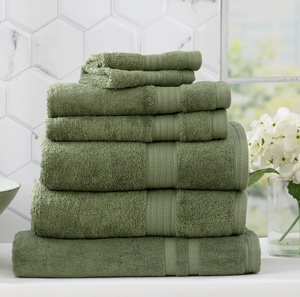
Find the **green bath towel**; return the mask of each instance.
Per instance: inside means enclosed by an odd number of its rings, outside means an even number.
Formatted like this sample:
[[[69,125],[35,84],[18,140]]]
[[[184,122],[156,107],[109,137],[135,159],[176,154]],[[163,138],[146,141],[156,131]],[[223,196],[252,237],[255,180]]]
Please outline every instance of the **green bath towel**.
[[[182,70],[187,69],[196,71],[200,69],[202,62],[202,54],[198,51],[174,51],[160,54],[144,55],[136,53],[132,53],[112,52],[114,53],[104,52],[91,55],[86,62],[83,68],[87,73],[98,74],[101,68],[106,68],[126,70],[158,71],[159,70]]]
[[[102,88],[113,89],[119,89],[136,87],[149,85],[160,86],[179,86],[183,84],[191,84],[195,80],[195,76],[193,70],[172,70],[150,71],[132,71],[122,70],[107,68],[100,68],[97,74],[91,73],[87,73],[82,66],[79,83],[83,84],[87,84],[95,86]]]
[[[202,190],[246,190],[248,179],[248,147],[245,132],[242,126],[236,122],[230,122],[228,126],[228,135],[227,139],[204,142],[155,142],[151,143],[133,142],[56,142],[45,139],[42,143],[42,155],[40,181],[50,190],[89,191],[116,191],[170,188]]]
[[[162,87],[148,86],[118,90],[104,89],[97,87],[83,84],[67,83],[58,83],[49,86],[47,94],[47,107],[48,117],[86,116],[111,115],[145,115],[168,114],[172,113],[202,111],[220,109],[228,109],[231,103],[231,92],[228,84],[224,82],[198,82],[188,85],[182,85],[178,87]]]
[[[116,237],[157,236],[198,237],[226,236],[234,234],[238,235],[244,233],[247,204],[247,191],[219,191],[173,190],[169,189],[144,191],[94,192],[50,191],[40,184],[35,184],[31,191],[32,198],[31,213],[31,230],[40,236],[58,238],[93,238]]]
[[[55,141],[139,141],[143,142],[162,141],[207,141],[215,139],[222,139],[226,138],[228,130],[227,114],[225,109],[211,111],[203,111],[191,113],[183,113],[166,115],[150,116],[96,116],[47,118],[46,123],[46,135],[48,139]]]
[[[247,230],[243,235],[235,236],[208,238],[194,238],[156,237],[120,238],[98,239],[54,239],[43,237],[39,237],[30,231],[21,231],[15,235],[12,251],[13,274],[20,277],[52,277],[56,278],[89,277],[123,277],[154,276],[223,275],[237,275],[260,272],[260,248],[258,236],[252,231]]]

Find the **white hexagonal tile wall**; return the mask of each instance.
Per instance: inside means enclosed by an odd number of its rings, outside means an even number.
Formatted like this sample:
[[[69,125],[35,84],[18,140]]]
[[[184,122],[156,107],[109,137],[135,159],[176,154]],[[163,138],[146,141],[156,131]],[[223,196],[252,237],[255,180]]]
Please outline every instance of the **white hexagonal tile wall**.
[[[77,69],[62,79],[61,82],[68,83],[78,83],[80,76],[80,74],[81,68],[79,68]]]
[[[5,0],[0,0],[0,22],[4,20],[5,18]]]
[[[65,76],[83,64],[83,33],[71,25],[57,18],[56,20],[47,25],[33,34],[33,55],[34,65],[54,77],[59,79]]]
[[[218,73],[213,72],[206,68],[202,67],[201,66],[200,70],[196,71],[195,74],[195,82],[198,81],[219,81],[220,79],[220,74]]]
[[[61,17],[75,24],[83,29],[87,29],[104,19],[110,15],[110,0],[101,0],[103,1],[95,0],[60,0],[59,4],[60,12],[60,17]]]
[[[46,98],[47,94],[47,87],[51,84],[55,83],[55,81],[39,71],[32,69],[28,70],[15,80],[10,83],[7,89],[7,114],[13,117],[18,119],[27,125],[33,128],[43,123],[47,117],[47,112],[46,108],[47,104]]]
[[[184,23],[194,28],[204,23],[216,15],[220,12],[220,0],[213,1],[191,1],[173,0],[169,0],[168,5],[168,13]]]
[[[13,77],[26,69],[31,66],[30,41],[30,34],[18,27],[6,21],[0,24],[0,79],[5,80],[9,80]]]
[[[32,161],[38,165],[40,164],[41,160],[41,148],[38,143],[38,139],[41,135],[45,134],[45,125],[43,122],[43,124],[39,126],[32,131]]]
[[[202,53],[202,57],[203,61],[202,67],[205,67],[216,73],[220,73],[220,14],[196,29],[195,38],[196,48]]]
[[[1,82],[0,84],[0,118],[2,118],[6,113],[6,93],[4,85],[3,86]]]
[[[36,30],[52,20],[57,16],[57,0],[42,0],[44,1],[36,0],[8,0],[7,10],[8,18],[9,18],[20,24],[33,31]]]
[[[0,120],[0,135],[1,143],[6,144],[0,146],[0,172],[6,175],[11,173],[27,163],[31,160],[31,131],[18,123],[7,117],[5,117]]]
[[[193,50],[193,41],[194,37],[193,30],[187,26],[170,17],[167,16],[155,22],[146,28],[142,31],[141,44],[141,50],[142,54],[153,54],[170,51],[179,50],[187,51],[189,50]]]
[[[96,26],[86,32],[85,39],[86,45],[86,49],[85,58],[87,59],[90,55],[105,51],[110,52],[137,52],[137,36],[136,32],[128,28],[124,25],[116,21],[112,18],[108,18]]]
[[[35,183],[39,182],[40,167],[32,162],[16,171],[12,174],[7,176],[8,179],[14,180],[20,183],[21,187],[18,192],[14,200],[11,202],[10,207],[18,212],[26,218],[30,219],[30,215],[31,197],[30,192],[31,188]]]
[[[115,4],[114,11],[117,15],[121,16],[126,19],[140,27],[142,27],[164,15],[166,12],[166,2],[161,0],[151,0],[153,1],[145,0],[115,0]]]
[[[10,206],[1,214],[0,219],[0,243],[11,243],[13,240],[16,233],[20,231],[26,230],[30,230],[31,224],[30,222],[21,217],[17,214],[10,210]]]

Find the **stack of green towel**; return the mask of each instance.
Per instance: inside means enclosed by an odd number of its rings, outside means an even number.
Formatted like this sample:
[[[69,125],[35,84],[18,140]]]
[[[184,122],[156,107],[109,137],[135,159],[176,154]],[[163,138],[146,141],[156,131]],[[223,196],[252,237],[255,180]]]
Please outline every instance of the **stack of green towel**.
[[[158,55],[148,55],[117,53],[104,53],[91,56],[82,68],[79,84],[56,84],[49,87],[47,98],[48,118],[46,122],[46,134],[40,141],[42,153],[40,182],[32,187],[31,230],[17,233],[13,245],[13,271],[17,277],[79,277],[225,275],[259,272],[260,266],[260,250],[258,238],[255,233],[245,228],[247,197],[246,189],[248,180],[248,153],[245,133],[240,123],[228,122],[226,109],[230,107],[231,97],[229,86],[223,82],[194,82],[194,72],[200,68],[202,61],[200,51],[187,52],[171,52]]]

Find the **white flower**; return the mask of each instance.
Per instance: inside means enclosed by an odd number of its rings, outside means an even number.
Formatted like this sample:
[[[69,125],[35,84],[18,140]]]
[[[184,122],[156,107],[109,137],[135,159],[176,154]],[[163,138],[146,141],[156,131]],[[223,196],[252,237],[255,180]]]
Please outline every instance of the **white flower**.
[[[249,152],[250,170],[254,170],[268,168],[272,168],[278,170],[280,175],[286,180],[292,180],[296,183],[300,183],[300,116],[294,113],[290,113],[287,108],[279,108],[276,114],[273,118],[266,114],[262,115],[259,120],[255,120],[251,123],[252,131],[247,132],[247,137],[249,148]]]

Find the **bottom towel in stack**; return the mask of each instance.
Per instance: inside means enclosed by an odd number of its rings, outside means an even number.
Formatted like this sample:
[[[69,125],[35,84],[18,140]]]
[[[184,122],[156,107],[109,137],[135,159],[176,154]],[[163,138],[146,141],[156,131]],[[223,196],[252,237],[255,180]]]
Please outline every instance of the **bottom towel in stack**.
[[[199,275],[233,275],[258,272],[260,268],[260,247],[257,235],[252,231],[246,230],[244,234],[237,236],[206,238],[147,237],[95,239],[56,239],[36,236],[32,231],[22,231],[16,234],[13,245],[12,255],[13,271],[16,276],[23,277],[88,277],[163,276],[174,275],[178,276]]]

